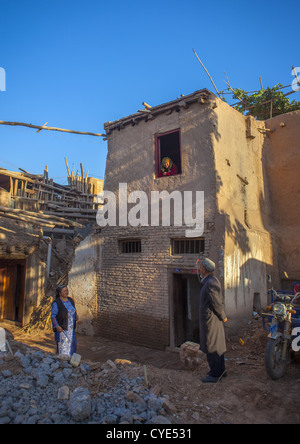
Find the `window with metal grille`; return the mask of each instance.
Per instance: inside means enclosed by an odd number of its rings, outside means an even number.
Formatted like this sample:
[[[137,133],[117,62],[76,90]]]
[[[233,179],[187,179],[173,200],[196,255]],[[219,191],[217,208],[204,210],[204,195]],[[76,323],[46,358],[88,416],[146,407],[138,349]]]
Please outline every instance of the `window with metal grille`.
[[[120,240],[119,243],[119,249],[120,253],[128,254],[135,253],[141,253],[141,240]]]
[[[172,239],[171,243],[171,247],[172,255],[193,254],[200,254],[204,252],[205,242],[204,243],[204,238],[197,238],[195,239]]]

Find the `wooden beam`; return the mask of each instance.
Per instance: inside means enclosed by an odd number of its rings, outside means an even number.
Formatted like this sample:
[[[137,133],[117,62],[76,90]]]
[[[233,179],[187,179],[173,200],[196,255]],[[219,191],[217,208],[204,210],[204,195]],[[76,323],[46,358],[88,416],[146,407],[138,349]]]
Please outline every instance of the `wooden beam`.
[[[19,173],[15,172],[13,172],[6,170],[0,168],[0,174],[21,180],[26,181],[33,183],[35,182],[35,181]]]
[[[0,249],[0,259],[3,260],[22,260],[27,258],[28,256],[28,255],[20,253],[13,253],[7,254],[7,252],[2,252]]]
[[[97,213],[98,210],[94,209],[81,208],[67,207],[62,206],[51,203],[47,203],[48,208],[54,209],[57,210],[64,212],[68,212],[89,213]]]
[[[41,126],[24,123],[20,122],[0,121],[1,126],[2,125],[17,126],[22,126],[35,129],[42,130],[58,131],[63,132],[77,134],[83,135],[87,135],[101,137],[106,137],[106,134],[87,132],[83,132],[65,129],[58,128],[54,127]]]
[[[55,227],[55,223],[50,223],[44,220],[31,218],[31,217],[23,215],[12,214],[10,213],[3,213],[5,212],[1,213],[0,214],[1,217],[5,217],[28,223],[30,223],[34,225],[44,226],[46,227],[53,228]]]
[[[145,106],[146,110],[151,110],[152,108],[152,106],[151,106],[145,102],[142,102],[143,106]]]
[[[17,216],[21,216],[33,218],[37,219],[41,221],[44,219],[46,223],[47,222],[52,224],[55,223],[59,226],[69,226],[71,225],[78,228],[82,228],[84,227],[80,224],[71,220],[63,218],[57,216],[53,216],[46,214],[38,212],[39,213],[33,212],[31,212],[24,210],[7,208],[7,207],[0,206],[0,211],[6,214],[13,214]]]
[[[56,213],[56,211],[55,214],[64,218],[67,217],[69,217],[81,219],[90,219],[95,220],[95,215],[84,215],[80,213],[70,213],[60,212]],[[54,213],[51,213],[47,212],[48,215],[53,215]]]
[[[57,228],[50,228],[46,230],[43,230],[50,233],[69,234],[74,234],[74,229]]]

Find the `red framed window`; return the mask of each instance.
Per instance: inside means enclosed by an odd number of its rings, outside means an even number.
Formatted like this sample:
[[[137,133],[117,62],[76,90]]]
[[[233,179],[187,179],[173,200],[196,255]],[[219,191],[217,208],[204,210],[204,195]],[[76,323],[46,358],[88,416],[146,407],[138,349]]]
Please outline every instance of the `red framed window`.
[[[181,137],[180,128],[166,133],[160,134],[155,136],[155,154],[156,178],[161,177],[166,177],[181,174],[182,170],[181,161]],[[167,158],[171,159],[170,160],[169,165],[165,159]]]

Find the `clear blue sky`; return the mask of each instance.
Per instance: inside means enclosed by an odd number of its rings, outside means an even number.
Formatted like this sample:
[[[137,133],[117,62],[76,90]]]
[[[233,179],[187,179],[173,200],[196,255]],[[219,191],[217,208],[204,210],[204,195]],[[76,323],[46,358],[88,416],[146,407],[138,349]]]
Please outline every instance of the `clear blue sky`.
[[[45,2],[34,0],[0,0],[0,66],[6,70],[6,91],[0,91],[0,120],[14,121],[51,126],[81,131],[104,132],[103,124],[131,114],[142,108],[143,100],[154,106],[203,88],[214,89],[191,49],[196,50],[220,90],[226,88],[224,70],[232,85],[248,91],[260,89],[259,79],[261,75],[264,88],[279,83],[291,85],[291,66],[300,67],[299,34],[299,20],[300,4],[298,0],[250,1],[152,0],[148,1],[54,0]],[[49,176],[59,183],[66,183],[67,174],[64,157],[68,157],[69,167],[75,162],[75,172],[80,169],[80,162],[92,177],[104,178],[107,149],[107,143],[100,138],[45,131],[38,133],[31,128],[0,126],[0,166],[12,170],[25,169],[33,173],[42,174],[45,166],[49,165]],[[300,100],[300,92],[290,95],[290,99]]]

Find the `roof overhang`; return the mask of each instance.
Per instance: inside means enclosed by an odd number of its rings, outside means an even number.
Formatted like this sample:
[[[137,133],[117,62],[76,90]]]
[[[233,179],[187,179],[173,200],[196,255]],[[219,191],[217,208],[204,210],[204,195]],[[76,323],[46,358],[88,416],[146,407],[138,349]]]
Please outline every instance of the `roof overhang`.
[[[142,120],[147,122],[152,120],[160,114],[167,112],[171,114],[174,111],[178,112],[183,109],[187,109],[191,104],[196,103],[204,104],[208,102],[210,98],[215,98],[215,95],[206,89],[202,89],[186,96],[182,96],[173,101],[169,102],[153,107],[148,106],[134,114],[120,119],[113,122],[107,122],[104,124],[104,128],[107,134],[116,129],[119,130],[123,129],[127,125],[134,126]]]

